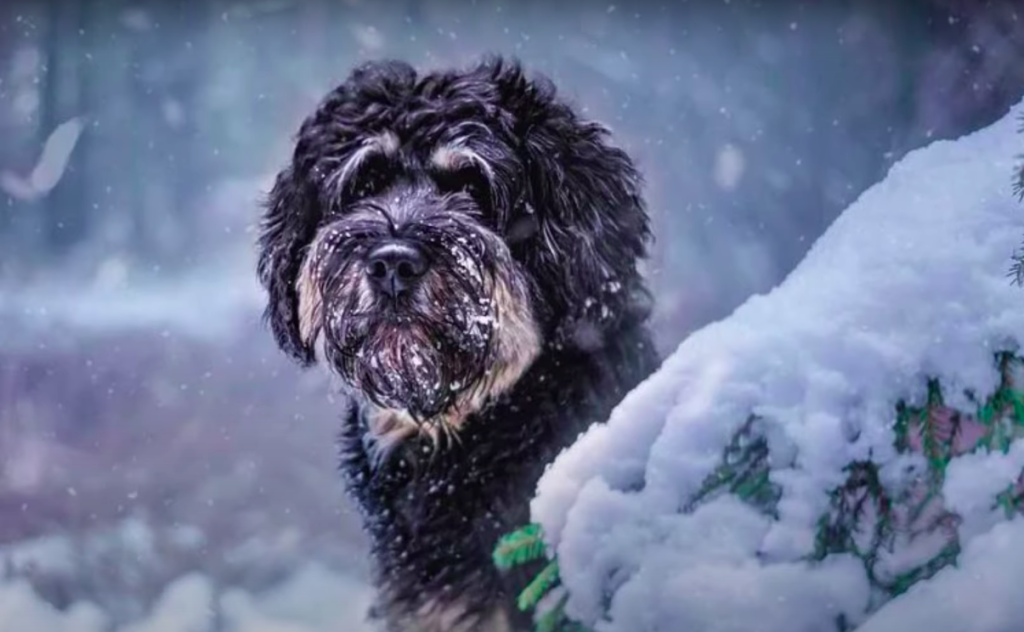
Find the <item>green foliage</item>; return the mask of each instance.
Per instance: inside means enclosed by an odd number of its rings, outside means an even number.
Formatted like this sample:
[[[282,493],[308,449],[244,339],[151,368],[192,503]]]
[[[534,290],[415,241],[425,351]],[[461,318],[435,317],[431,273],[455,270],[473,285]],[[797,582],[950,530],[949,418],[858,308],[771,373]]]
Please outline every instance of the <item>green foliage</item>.
[[[769,453],[767,442],[761,431],[762,420],[752,414],[734,435],[724,451],[721,464],[706,478],[700,489],[686,506],[688,511],[720,494],[733,494],[771,516],[776,516],[776,505],[781,495],[781,488],[770,480]]]
[[[526,611],[534,609],[546,593],[557,584],[559,577],[559,570],[557,561],[551,561],[541,570],[520,594],[517,600],[517,604],[520,610]]]
[[[954,539],[943,547],[939,553],[930,559],[924,564],[897,575],[888,587],[889,597],[891,598],[901,595],[918,582],[929,578],[943,568],[955,563],[960,551],[960,545],[958,539]]]
[[[959,518],[945,508],[941,492],[948,464],[958,456],[979,450],[1007,452],[1014,439],[1024,436],[1024,398],[1014,378],[1023,361],[1013,353],[996,353],[993,359],[1000,376],[999,384],[993,393],[982,399],[969,392],[964,394],[974,410],[959,410],[947,405],[941,384],[935,378],[928,381],[925,403],[914,406],[905,401],[897,402],[894,428],[895,446],[900,453],[921,453],[928,465],[912,486],[894,496],[880,484],[876,464],[869,462],[853,464],[847,468],[847,482],[832,492],[829,512],[819,520],[814,560],[833,553],[850,553],[861,559],[872,585],[890,598],[901,594],[914,584],[955,563],[961,549],[956,527]],[[888,575],[879,571],[879,561],[901,544],[900,536],[917,538],[928,534],[940,535],[945,544],[923,563]],[[1020,480],[993,498],[993,508],[1002,508],[1008,517],[1020,511],[1024,498],[1024,484]]]
[[[530,524],[502,537],[499,541],[493,553],[493,561],[500,570],[507,570],[545,557],[545,546],[542,536],[540,525]]]
[[[529,524],[502,537],[497,544],[493,553],[493,560],[499,569],[505,571],[548,558],[540,524]],[[535,610],[543,598],[560,585],[558,561],[553,558],[538,572],[517,597],[517,605],[523,612]],[[538,615],[534,632],[590,632],[587,628],[569,619],[564,610],[569,596],[565,594],[557,602],[555,606]]]
[[[1012,263],[1008,275],[1012,279],[1014,283],[1020,286],[1024,286],[1024,246],[1021,249],[1013,253],[1011,257]],[[1019,189],[1024,193],[1024,184],[1022,184]],[[1024,179],[1024,169],[1022,169],[1021,176]]]
[[[553,608],[547,611],[538,617],[535,632],[558,632],[565,631],[573,625],[569,620],[565,612],[565,606],[568,600],[568,594],[564,594]]]

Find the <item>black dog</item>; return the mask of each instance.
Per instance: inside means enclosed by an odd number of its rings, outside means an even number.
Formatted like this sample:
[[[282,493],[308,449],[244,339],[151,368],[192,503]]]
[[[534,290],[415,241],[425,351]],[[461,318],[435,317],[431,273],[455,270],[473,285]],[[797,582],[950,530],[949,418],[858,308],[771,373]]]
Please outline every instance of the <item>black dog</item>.
[[[394,61],[370,63],[355,70],[301,126],[291,164],[279,174],[267,202],[259,240],[259,276],[270,297],[266,313],[279,346],[305,366],[321,358],[351,390],[351,405],[341,434],[343,469],[350,490],[361,505],[378,572],[378,615],[393,632],[501,631],[528,629],[531,622],[513,606],[523,578],[499,575],[492,563],[492,550],[499,536],[529,521],[529,502],[544,468],[589,425],[604,420],[623,396],[654,370],[659,362],[645,326],[651,303],[636,265],[645,255],[649,226],[635,166],[624,152],[608,144],[606,128],[580,119],[544,78],[528,78],[517,63],[494,58],[468,70],[418,74],[410,65]]]

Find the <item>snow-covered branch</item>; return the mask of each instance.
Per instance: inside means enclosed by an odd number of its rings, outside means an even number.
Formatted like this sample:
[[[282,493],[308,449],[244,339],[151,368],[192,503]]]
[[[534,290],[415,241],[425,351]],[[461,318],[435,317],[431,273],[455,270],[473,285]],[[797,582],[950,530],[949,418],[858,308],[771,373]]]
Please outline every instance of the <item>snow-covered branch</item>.
[[[1023,103],[994,125],[954,141],[940,141],[910,154],[846,210],[784,282],[768,294],[752,297],[730,316],[689,336],[656,374],[624,400],[606,424],[594,427],[560,457],[542,480],[532,510],[557,558],[569,616],[601,632],[738,631],[787,632],[932,630],[1006,632],[1024,629],[1024,605],[1006,591],[1024,581],[1024,568],[1012,551],[1024,550],[1024,521],[1019,518],[1024,462],[1024,417],[1019,350],[1024,328],[1024,295],[1007,277],[1008,262],[1024,231],[1024,212],[1014,194],[1011,177],[1020,145],[1017,124]]]

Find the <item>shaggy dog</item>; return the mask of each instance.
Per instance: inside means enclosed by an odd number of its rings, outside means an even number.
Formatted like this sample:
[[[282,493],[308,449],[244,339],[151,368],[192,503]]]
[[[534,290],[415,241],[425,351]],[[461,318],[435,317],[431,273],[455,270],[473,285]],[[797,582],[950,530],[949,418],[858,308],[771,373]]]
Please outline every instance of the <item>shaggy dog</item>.
[[[359,66],[301,125],[290,164],[278,175],[267,201],[260,229],[258,275],[269,296],[266,314],[278,345],[305,367],[322,360],[351,394],[341,433],[342,468],[349,491],[360,504],[375,563],[378,598],[372,613],[392,632],[508,631],[529,629],[531,621],[513,606],[524,577],[499,574],[491,560],[498,537],[529,521],[529,502],[545,466],[591,424],[604,420],[623,397],[659,364],[646,325],[651,302],[636,265],[644,256],[650,228],[641,193],[641,179],[628,155],[609,143],[606,128],[580,118],[544,77],[526,77],[518,63],[491,57],[473,68],[419,74],[405,62],[381,61]]]

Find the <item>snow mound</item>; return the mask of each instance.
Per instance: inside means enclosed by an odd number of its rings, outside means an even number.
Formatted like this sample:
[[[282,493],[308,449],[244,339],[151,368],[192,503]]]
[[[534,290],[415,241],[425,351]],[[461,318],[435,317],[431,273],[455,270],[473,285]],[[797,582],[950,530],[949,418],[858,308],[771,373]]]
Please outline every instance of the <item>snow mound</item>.
[[[257,323],[264,296],[251,271],[250,261],[239,257],[226,257],[212,270],[189,271],[159,282],[120,283],[112,287],[87,286],[75,288],[62,284],[47,284],[11,291],[0,288],[0,321],[17,324],[0,333],[0,347],[4,348],[38,338],[39,333],[62,327],[71,328],[74,332],[93,333],[146,330],[155,328],[184,333],[205,340],[222,340],[247,320]]]
[[[106,629],[108,620],[98,608],[90,604],[76,604],[63,613],[38,598],[27,580],[19,580],[0,584],[0,630],[16,630],[26,632],[100,632]]]
[[[24,632],[338,632],[371,632],[366,617],[372,597],[372,588],[356,579],[333,573],[316,562],[310,562],[274,590],[257,596],[238,589],[219,592],[209,578],[197,573],[185,575],[170,584],[145,619],[112,630],[109,618],[96,605],[82,601],[61,612],[41,599],[26,580],[0,581],[0,630]]]
[[[333,573],[319,564],[309,563],[292,577],[287,583],[270,594],[255,599],[249,594],[242,591],[230,591],[221,598],[222,610],[229,621],[228,632],[331,632],[341,630],[356,632],[368,632],[372,629],[366,620],[373,596],[372,588],[359,580]]]
[[[690,335],[657,373],[622,401],[606,425],[593,427],[556,460],[541,481],[531,510],[558,558],[570,616],[602,632],[749,631],[786,632],[930,630],[1012,632],[1024,629],[1024,607],[1007,592],[1024,581],[1024,526],[1015,519],[1024,493],[1024,398],[1020,393],[1019,339],[1024,332],[1024,292],[1007,279],[1011,258],[1024,230],[1024,211],[1012,193],[1011,176],[1022,141],[1016,130],[1023,103],[996,124],[954,141],[941,141],[910,154],[844,212],[792,274],[768,295],[754,296],[727,318]]]

